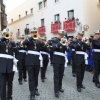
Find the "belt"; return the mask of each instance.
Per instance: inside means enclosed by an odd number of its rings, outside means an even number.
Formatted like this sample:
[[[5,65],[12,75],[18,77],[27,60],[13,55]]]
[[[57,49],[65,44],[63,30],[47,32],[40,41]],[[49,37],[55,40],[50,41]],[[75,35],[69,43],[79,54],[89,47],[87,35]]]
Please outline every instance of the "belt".
[[[100,49],[92,49],[93,52],[100,52]]]
[[[75,49],[72,49],[72,51],[75,51]]]
[[[54,52],[54,55],[57,55],[65,57],[65,67],[67,67],[68,60],[67,59],[66,55],[64,53],[58,52]]]
[[[50,58],[50,54],[46,52],[42,51],[39,52],[42,54],[48,55],[48,58]]]
[[[87,65],[88,63],[88,59],[87,61],[88,55],[86,52],[78,51],[76,51],[76,54],[80,54],[84,55],[85,64]]]
[[[24,50],[19,50],[19,52],[26,53],[26,51]]]
[[[43,67],[43,60],[42,56],[40,52],[28,50],[28,54],[30,54],[39,55],[40,65],[40,67]]]
[[[14,64],[13,65],[13,71],[17,72],[16,68],[17,69],[15,66],[17,66],[17,64],[18,60],[14,57],[12,55],[4,54],[0,54],[0,57],[3,58],[12,59]]]

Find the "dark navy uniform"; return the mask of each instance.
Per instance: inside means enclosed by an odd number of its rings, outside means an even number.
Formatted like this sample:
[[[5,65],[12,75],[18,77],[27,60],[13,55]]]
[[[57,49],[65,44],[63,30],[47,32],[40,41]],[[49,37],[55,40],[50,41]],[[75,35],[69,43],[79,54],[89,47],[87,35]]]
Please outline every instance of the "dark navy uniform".
[[[59,97],[59,91],[61,92],[65,92],[64,91],[62,88],[62,82],[64,71],[64,69],[65,65],[64,67],[65,63],[65,58],[66,57],[62,56],[63,55],[65,55],[65,51],[67,50],[66,46],[64,46],[60,43],[60,39],[56,38],[55,40],[55,44],[53,41],[52,48],[51,50],[53,51],[53,59],[52,59],[54,74],[54,88],[55,96],[58,97]],[[61,53],[62,55],[60,55],[58,54]]]
[[[76,74],[76,69],[74,60],[75,50],[73,47],[73,40],[69,45],[69,46],[72,50],[71,54],[72,60],[72,74],[75,78]]]
[[[45,46],[41,48],[41,53],[43,60],[43,67],[41,67],[41,78],[42,82],[44,82],[46,78],[45,76],[47,67],[48,65],[50,55],[49,55],[47,46]]]
[[[94,81],[96,86],[99,88],[100,88],[99,76],[100,72],[100,39],[94,39],[92,42],[92,50],[93,48],[92,52],[92,56],[94,64],[94,72],[93,81]]]
[[[6,80],[8,84],[7,87],[8,85],[7,91],[8,89],[7,94],[7,96],[8,100],[12,100],[12,87],[14,74],[13,67],[13,59],[12,59],[8,57],[9,58],[5,57],[2,57],[2,54],[6,55],[4,56],[8,55],[12,57],[13,57],[14,53],[18,54],[16,53],[18,53],[18,49],[16,47],[15,43],[11,41],[4,39],[6,38],[1,38],[0,43],[0,71],[1,77],[0,82],[1,80],[0,84],[1,90],[0,89],[1,93],[1,100],[6,100]],[[8,45],[8,47],[6,50],[6,46]]]
[[[75,40],[77,41],[73,41],[73,48],[75,49],[75,53],[76,53],[74,56],[74,60],[76,68],[76,77],[77,83],[76,81],[77,86],[77,90],[80,92],[81,92],[81,88],[86,88],[84,87],[83,87],[82,83],[84,78],[84,74],[86,65],[85,61],[86,63],[85,57],[87,60],[88,55],[87,57],[86,50],[89,49],[89,45],[88,45],[84,42],[79,39]]]
[[[40,62],[40,57],[41,59],[40,53],[41,47],[45,45],[39,42],[41,41],[35,40],[31,37],[27,39],[23,42],[23,45],[26,45],[28,50],[28,52],[25,59],[25,64],[28,72],[29,80],[29,88],[31,95],[32,98],[34,98],[37,91],[38,91],[37,86],[38,88],[38,78],[40,66],[41,65]],[[33,100],[35,99],[30,99]]]
[[[19,77],[18,81],[19,79],[19,84],[22,84],[22,80],[23,78],[25,82],[27,77],[26,76],[26,70],[25,61],[27,49],[27,46],[21,44],[21,42],[17,42],[16,44],[19,50],[19,52],[16,56],[16,58],[20,61],[18,61],[17,65],[19,72]]]

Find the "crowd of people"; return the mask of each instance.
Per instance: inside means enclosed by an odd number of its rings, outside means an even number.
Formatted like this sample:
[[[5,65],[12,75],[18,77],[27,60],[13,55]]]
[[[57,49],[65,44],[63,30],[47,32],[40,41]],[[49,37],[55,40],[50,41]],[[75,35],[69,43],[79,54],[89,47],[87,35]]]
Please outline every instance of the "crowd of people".
[[[84,38],[84,33],[83,31],[79,31],[77,32],[77,36],[72,38],[65,37],[65,33],[67,33],[63,30],[58,30],[58,37],[54,37],[50,40],[46,41],[46,36],[39,36],[37,32],[38,32],[36,28],[34,27],[30,32],[30,37],[25,39],[25,35],[23,33],[20,37],[19,41],[15,43],[14,38],[12,32],[7,28],[2,31],[2,36],[0,39],[0,96],[1,100],[12,100],[13,86],[13,80],[15,71],[15,65],[17,66],[18,72],[18,79],[19,85],[23,85],[23,81],[27,82],[27,78],[28,79],[30,95],[30,100],[35,100],[35,96],[40,96],[40,94],[38,88],[38,77],[40,69],[41,71],[41,81],[44,82],[46,81],[46,71],[49,61],[53,67],[54,77],[54,91],[55,97],[59,98],[59,96],[60,92],[64,93],[63,85],[62,82],[64,74],[65,66],[66,68],[68,63],[72,65],[72,75],[77,78],[76,79],[76,85],[78,93],[79,91],[80,93],[82,89],[85,89],[85,87],[82,83],[84,78],[85,69],[93,72],[93,80],[91,79],[95,84],[96,87],[100,88],[99,76],[100,72],[100,30],[98,30],[94,31],[94,35],[89,37],[88,39]],[[7,92],[6,90],[7,87]]]

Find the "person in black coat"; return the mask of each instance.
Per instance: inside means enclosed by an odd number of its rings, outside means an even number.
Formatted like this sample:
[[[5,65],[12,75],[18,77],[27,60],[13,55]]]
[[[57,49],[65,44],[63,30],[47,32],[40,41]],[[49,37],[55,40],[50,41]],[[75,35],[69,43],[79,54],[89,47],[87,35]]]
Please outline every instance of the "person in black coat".
[[[100,83],[99,79],[100,71],[100,30],[97,30],[93,33],[95,33],[94,38],[92,41],[92,50],[93,48],[92,52],[92,56],[94,64],[94,71],[93,82],[95,83],[96,87],[100,88]]]
[[[49,54],[49,50],[48,50],[49,44],[47,44],[47,42],[46,42],[46,36],[42,36],[42,37],[40,37],[40,41],[45,43],[46,46],[45,46],[41,48],[40,54],[41,53],[43,60],[43,67],[41,67],[41,80],[42,82],[45,82],[46,77],[45,77],[45,74],[46,74],[46,69],[47,69],[48,63],[49,62],[50,54]],[[48,46],[47,46],[48,45]]]
[[[65,34],[65,31],[63,30],[59,30],[58,33],[58,38],[55,38],[55,39],[52,45],[51,51],[53,51],[53,57],[52,61],[53,65],[54,77],[54,88],[55,96],[58,97],[59,97],[59,91],[63,93],[64,91],[62,88],[62,82],[64,71],[65,63],[66,65],[68,61],[66,55],[65,56],[65,52],[67,49],[66,44],[66,40],[63,38]]]
[[[82,40],[84,33],[81,31],[79,31],[77,35],[77,40],[75,41],[73,41],[73,47],[75,50],[74,61],[76,69],[76,79],[77,91],[80,92],[81,92],[81,88],[85,89],[85,85],[84,87],[82,83],[83,82],[85,69],[87,63],[87,59],[88,55],[87,56],[86,50],[90,48],[91,47],[84,42]]]
[[[0,92],[1,98],[1,100],[12,100],[12,95],[13,89],[12,91],[13,83],[14,72],[13,68],[14,58],[14,53],[16,53],[17,55],[18,51],[18,50],[14,41],[14,39],[11,33],[12,32],[8,30],[10,29],[4,29],[2,33],[3,35],[2,39],[1,37],[0,40],[0,71],[1,77],[0,81],[1,85],[0,83],[1,87],[0,85],[1,89],[0,87],[1,94]],[[7,92],[6,89],[6,81],[7,83]]]
[[[18,71],[19,73],[18,72],[19,76],[19,79],[18,80],[20,85],[22,85],[23,84],[22,79],[23,81],[23,78],[26,83],[27,81],[26,77],[27,78],[26,72],[25,59],[27,50],[27,46],[23,45],[22,42],[24,41],[25,35],[22,34],[20,37],[20,42],[17,42],[16,44],[19,50],[19,52],[16,56],[17,59],[19,60],[17,64]]]
[[[43,61],[42,56],[40,52],[42,46],[43,48],[45,45],[43,42],[41,43],[38,38],[37,29],[35,28],[34,27],[31,31],[31,37],[28,38],[23,41],[23,45],[26,45],[27,47],[28,52],[27,53],[25,60],[25,64],[28,72],[29,82],[29,88],[31,96],[30,95],[30,100],[35,100],[35,95],[39,96],[40,95],[38,91],[38,87],[37,89],[38,85],[38,79],[39,71],[40,67],[44,67],[42,65],[42,59]]]

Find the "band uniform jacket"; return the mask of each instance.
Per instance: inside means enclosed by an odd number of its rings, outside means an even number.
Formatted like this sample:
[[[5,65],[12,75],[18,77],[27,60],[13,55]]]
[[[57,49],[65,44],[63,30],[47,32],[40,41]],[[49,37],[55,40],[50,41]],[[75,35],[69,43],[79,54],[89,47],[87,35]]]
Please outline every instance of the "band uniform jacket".
[[[52,41],[54,41],[52,44],[51,52],[52,50],[53,52],[53,56],[52,63],[55,64],[65,64],[65,57],[59,55],[55,55],[54,52],[60,52],[65,54],[65,51],[67,51],[67,47],[63,45],[60,43],[60,39],[56,38]]]
[[[0,54],[7,54],[13,56],[15,52],[17,55],[18,51],[18,50],[15,43],[16,42],[8,41],[8,53],[6,50],[6,46],[7,40],[5,38],[1,38],[0,41]],[[0,57],[0,73],[9,73],[13,72],[13,59],[6,58]]]
[[[86,52],[87,49],[90,49],[90,45],[87,44],[79,39],[78,39],[74,41],[73,42],[73,49],[74,47],[75,51],[79,51]],[[84,57],[84,55],[80,54],[75,54],[74,57],[74,62],[78,62],[82,63],[85,62]]]
[[[38,40],[35,40],[31,37],[28,38],[24,40],[26,41],[22,42],[24,43],[22,44],[27,46],[27,50],[35,51],[40,52],[42,46],[43,46],[45,45]],[[25,65],[40,65],[39,55],[31,54],[27,54],[25,60]]]
[[[46,45],[43,47],[41,47],[41,51],[45,52],[49,54],[49,49]],[[49,59],[48,55],[44,54],[41,53],[42,56],[44,61],[49,61]]]
[[[92,44],[92,49],[98,49],[100,50],[100,40],[96,39],[93,39]],[[100,52],[95,52],[92,50],[92,56],[93,60],[100,60]]]
[[[21,61],[25,60],[27,49],[27,46],[23,45],[23,47],[21,47],[21,42],[17,42],[16,45],[19,51],[20,50],[25,50],[26,52],[17,52],[19,53],[15,55],[16,59],[19,59],[17,60]]]

